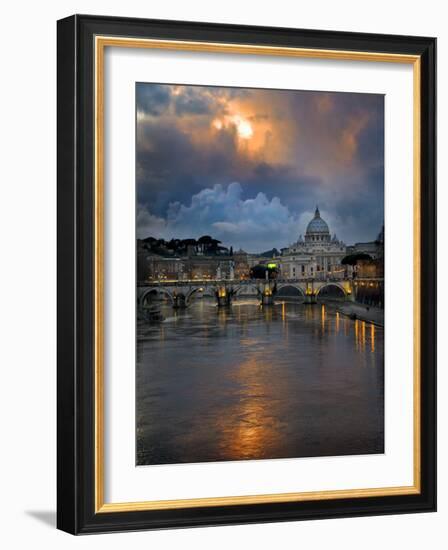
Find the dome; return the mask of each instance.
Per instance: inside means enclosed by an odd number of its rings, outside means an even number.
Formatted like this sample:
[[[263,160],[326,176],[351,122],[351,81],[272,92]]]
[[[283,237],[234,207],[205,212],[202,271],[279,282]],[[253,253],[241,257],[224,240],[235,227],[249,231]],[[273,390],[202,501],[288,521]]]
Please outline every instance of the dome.
[[[328,224],[320,217],[320,213],[318,207],[316,207],[314,218],[310,221],[307,227],[306,233],[307,235],[314,234],[323,234],[328,235],[330,234]]]

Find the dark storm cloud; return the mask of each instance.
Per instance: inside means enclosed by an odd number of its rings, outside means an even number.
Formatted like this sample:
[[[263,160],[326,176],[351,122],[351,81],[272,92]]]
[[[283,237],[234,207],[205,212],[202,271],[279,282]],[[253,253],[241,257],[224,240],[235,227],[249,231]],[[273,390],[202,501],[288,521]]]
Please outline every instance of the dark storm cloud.
[[[153,212],[160,215],[165,211],[170,201],[177,200],[186,200],[193,194],[203,188],[215,183],[227,183],[236,179],[241,170],[241,162],[237,154],[233,136],[228,133],[221,133],[212,147],[206,149],[195,146],[191,139],[191,135],[185,132],[181,132],[170,124],[153,123],[140,126],[138,131],[137,170],[138,200],[150,206]]]
[[[175,113],[181,116],[187,114],[207,114],[213,111],[213,104],[211,98],[197,92],[196,90],[190,88],[186,90],[187,91],[174,97]]]
[[[136,83],[136,103],[138,112],[143,112],[147,114],[157,116],[163,113],[169,105],[171,100],[171,94],[169,88],[166,86],[154,84],[150,86],[144,83]]]
[[[270,215],[271,239],[278,248],[305,232],[305,217],[311,215],[316,202],[327,216],[331,229],[348,242],[374,239],[383,221],[384,126],[383,97],[378,95],[312,92],[284,92],[260,90],[139,84],[137,88],[137,196],[139,213],[138,232],[141,237],[155,232],[167,238],[179,236],[185,232],[206,232],[228,240],[226,244],[239,244],[255,250],[265,248],[266,240],[264,215]],[[236,213],[255,213],[249,206],[257,201],[257,219],[248,220],[242,237],[243,224]],[[181,221],[172,213],[191,212],[201,223],[187,222],[184,214]],[[282,209],[272,208],[271,202],[275,197]],[[231,182],[238,182],[232,193],[228,193]],[[239,228],[239,243],[235,242],[235,228]],[[204,209],[203,216],[193,203]],[[257,226],[260,237],[257,244]]]

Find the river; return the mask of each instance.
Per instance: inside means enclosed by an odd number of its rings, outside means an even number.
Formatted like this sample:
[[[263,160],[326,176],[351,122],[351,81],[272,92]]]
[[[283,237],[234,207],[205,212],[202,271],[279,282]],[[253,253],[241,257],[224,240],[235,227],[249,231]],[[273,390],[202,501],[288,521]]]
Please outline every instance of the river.
[[[289,301],[261,308],[255,300],[245,299],[234,302],[230,309],[216,307],[212,300],[199,299],[187,309],[174,311],[168,304],[161,306],[165,321],[158,323],[137,322],[136,407],[137,465],[253,459],[261,459],[384,453],[384,356],[383,329],[368,323],[352,320],[339,314],[332,304],[306,305]]]

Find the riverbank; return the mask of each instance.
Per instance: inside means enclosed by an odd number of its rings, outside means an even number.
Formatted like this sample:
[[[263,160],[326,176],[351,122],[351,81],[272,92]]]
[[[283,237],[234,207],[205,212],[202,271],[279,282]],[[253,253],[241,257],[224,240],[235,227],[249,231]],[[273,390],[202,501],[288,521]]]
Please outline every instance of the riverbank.
[[[346,302],[337,306],[337,311],[351,318],[373,323],[373,324],[384,327],[384,310],[382,309],[352,302]]]

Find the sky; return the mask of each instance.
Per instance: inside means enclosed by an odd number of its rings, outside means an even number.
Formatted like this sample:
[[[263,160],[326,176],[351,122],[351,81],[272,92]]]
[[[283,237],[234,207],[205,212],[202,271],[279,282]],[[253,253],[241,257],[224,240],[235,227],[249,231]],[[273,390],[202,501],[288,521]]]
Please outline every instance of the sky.
[[[222,241],[223,245],[253,253],[287,246],[303,235],[317,205],[331,232],[348,244],[375,239],[381,228],[384,217],[384,95],[311,91],[278,90],[136,83],[136,146],[137,238],[197,238],[206,234]]]

